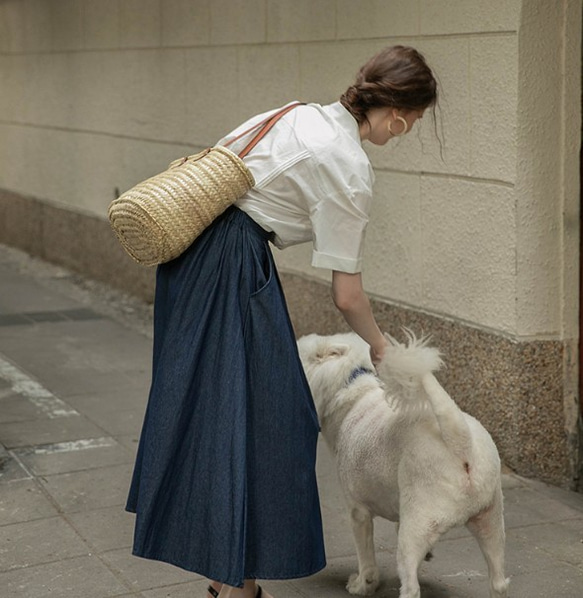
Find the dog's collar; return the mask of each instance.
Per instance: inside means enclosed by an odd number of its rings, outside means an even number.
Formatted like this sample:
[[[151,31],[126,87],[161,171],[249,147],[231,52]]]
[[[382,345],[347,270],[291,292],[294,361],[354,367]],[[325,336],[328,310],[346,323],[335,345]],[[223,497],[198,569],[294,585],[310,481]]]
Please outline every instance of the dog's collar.
[[[367,374],[374,374],[374,372],[370,369],[369,369],[362,366],[361,367],[354,369],[351,373],[347,380],[347,385],[348,385],[355,381],[359,376]]]

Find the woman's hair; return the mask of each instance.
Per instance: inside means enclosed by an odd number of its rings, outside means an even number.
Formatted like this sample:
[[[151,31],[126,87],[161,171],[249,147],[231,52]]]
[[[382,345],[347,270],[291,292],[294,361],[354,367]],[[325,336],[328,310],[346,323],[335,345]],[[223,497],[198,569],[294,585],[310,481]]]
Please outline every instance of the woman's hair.
[[[405,110],[424,109],[435,105],[437,101],[437,81],[422,55],[412,47],[397,45],[382,50],[361,67],[354,84],[347,89],[340,99],[343,106],[355,117],[359,124],[365,121],[367,112],[373,108],[384,107],[392,107]]]

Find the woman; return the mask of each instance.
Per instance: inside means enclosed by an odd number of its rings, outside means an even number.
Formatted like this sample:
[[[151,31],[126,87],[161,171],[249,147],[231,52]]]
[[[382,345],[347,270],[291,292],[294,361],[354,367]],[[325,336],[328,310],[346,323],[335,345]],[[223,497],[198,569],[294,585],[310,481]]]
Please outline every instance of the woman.
[[[254,579],[287,579],[311,575],[326,566],[315,472],[316,444],[319,427],[310,392],[302,370],[285,301],[268,243],[272,241],[278,248],[313,240],[313,265],[332,270],[332,299],[352,329],[369,344],[374,364],[383,357],[386,342],[373,316],[361,279],[363,245],[372,196],[373,172],[361,142],[383,145],[393,138],[409,132],[426,108],[436,105],[437,84],[423,57],[413,48],[395,46],[382,51],[362,66],[355,83],[332,106],[302,105],[287,113],[245,159],[257,185],[214,222],[182,256],[158,268],[155,304],[152,384],[127,509],[137,513],[133,554],[167,562],[209,577],[209,594],[223,598],[252,598],[262,592]],[[259,115],[219,142],[224,144],[266,115]],[[249,139],[245,137],[229,147],[238,153]]]

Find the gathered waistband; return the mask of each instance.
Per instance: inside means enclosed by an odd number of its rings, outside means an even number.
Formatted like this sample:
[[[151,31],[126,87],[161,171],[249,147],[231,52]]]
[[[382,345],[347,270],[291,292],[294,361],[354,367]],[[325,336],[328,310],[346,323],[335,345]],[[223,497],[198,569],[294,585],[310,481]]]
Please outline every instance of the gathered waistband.
[[[252,217],[242,210],[234,205],[232,205],[218,218],[224,218],[233,222],[239,222],[243,225],[250,227],[252,231],[258,235],[266,241],[272,241],[276,234],[271,231],[267,231],[260,226]]]

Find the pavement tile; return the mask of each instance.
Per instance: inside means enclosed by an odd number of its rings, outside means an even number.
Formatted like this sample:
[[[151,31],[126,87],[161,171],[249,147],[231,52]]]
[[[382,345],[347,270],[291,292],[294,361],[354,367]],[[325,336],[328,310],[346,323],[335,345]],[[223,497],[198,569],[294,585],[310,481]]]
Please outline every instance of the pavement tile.
[[[537,572],[514,576],[510,579],[509,596],[513,598],[581,598],[583,594],[583,572],[568,565],[556,564]]]
[[[172,585],[150,590],[142,591],[143,598],[208,598],[206,591],[209,582],[206,579],[196,581]],[[267,581],[259,580],[260,586],[277,598],[304,598],[319,595],[312,592],[306,595],[298,589],[293,587],[293,583],[282,581]],[[349,596],[348,592],[344,592],[345,596]],[[340,594],[335,595],[340,597]]]
[[[318,596],[318,598],[336,598],[349,595],[345,587],[349,576],[356,571],[356,562],[351,559],[340,558],[336,559],[329,559],[327,568],[311,577],[287,582],[291,589],[302,596]],[[421,574],[420,581],[422,598],[475,598],[478,594],[471,594],[446,581],[424,578]],[[380,598],[397,598],[399,594],[400,582],[396,573],[396,567],[385,568],[381,566],[381,584],[374,596]],[[266,588],[271,588],[273,582],[266,583]],[[273,586],[275,591],[279,591],[279,584]],[[291,593],[290,598],[296,594]]]
[[[3,342],[3,352],[15,363],[26,363],[27,372],[37,379],[43,381],[43,386],[62,399],[66,400],[69,395],[93,394],[124,389],[131,389],[136,387],[147,388],[146,374],[138,375],[134,372],[127,373],[110,365],[96,364],[92,365],[69,361],[66,355],[59,354],[58,347],[51,347],[35,348],[33,357],[26,357],[26,354],[31,352],[31,342],[22,342],[22,339],[15,339],[13,343]],[[3,341],[7,339],[3,336]]]
[[[115,390],[108,393],[103,393],[70,397],[66,400],[77,410],[113,437],[126,437],[139,438],[147,405],[148,392],[141,389],[131,389]]]
[[[46,476],[41,478],[41,482],[46,491],[50,494],[63,512],[70,513],[92,510],[112,506],[125,505],[133,468],[130,464],[99,468],[83,471]]]
[[[96,415],[91,418],[94,422],[113,436],[131,434],[139,434],[142,428],[144,416],[144,412],[133,409],[120,409],[116,411],[103,412],[101,415]]]
[[[73,407],[82,414],[90,417],[95,414],[99,414],[111,412],[115,412],[120,409],[131,409],[136,411],[141,414],[145,413],[148,397],[149,388],[145,389],[138,386],[134,387],[128,387],[95,393],[83,393],[79,395],[71,395],[67,397],[67,403]]]
[[[78,302],[65,295],[36,282],[33,278],[14,271],[7,267],[2,267],[1,271],[2,285],[2,295],[0,299],[0,313],[4,314],[40,311],[65,310],[79,307]]]
[[[8,482],[0,482],[0,526],[47,517],[51,517],[57,514],[57,510],[34,480],[30,479]]]
[[[22,395],[7,390],[7,391],[0,395],[0,424],[27,421],[44,418],[46,414],[40,405],[36,405]]]
[[[88,547],[65,520],[60,517],[53,517],[46,519],[40,519],[0,527],[0,571],[46,563],[88,554]]]
[[[23,315],[19,314],[0,314],[0,327],[28,325],[31,321]]]
[[[487,566],[476,541],[466,532],[465,528],[460,528],[465,535],[454,536],[446,535],[438,542],[433,551],[434,559],[428,563],[423,563],[420,572],[420,580],[424,580],[426,593],[430,596],[488,596]],[[579,519],[564,522],[557,527],[554,523],[515,529],[507,533],[506,560],[506,573],[510,576],[518,576],[548,568],[553,558],[574,564],[583,563],[583,543],[583,522]],[[331,541],[341,537],[343,543],[342,548],[348,547],[344,531],[334,531],[341,522],[337,516],[328,526],[334,532],[326,531],[326,543],[328,559],[337,571],[339,565],[352,567],[350,573],[356,571],[357,561],[354,547],[347,558],[334,558],[334,554],[341,553],[336,546],[331,546]],[[388,551],[380,551],[377,533],[375,533],[377,549],[377,560],[383,576],[396,576],[395,540],[389,547]],[[432,580],[438,581],[442,584],[430,588]],[[572,572],[572,582],[576,582],[578,574]],[[396,596],[399,585],[396,581],[393,585]],[[326,530],[326,514],[324,510],[324,526]],[[375,519],[375,528],[379,528],[379,521]],[[347,525],[345,532],[350,533]]]
[[[139,439],[139,434],[135,433],[136,434],[123,435],[115,436],[115,439],[128,450],[129,450],[132,455],[134,460],[138,449]]]
[[[145,408],[125,408],[125,403],[120,402],[124,407],[120,407],[111,402],[103,405],[96,405],[90,408],[86,408],[82,411],[87,417],[111,436],[137,434],[141,431],[145,410]]]
[[[121,549],[103,553],[100,556],[111,568],[118,571],[120,577],[125,580],[129,587],[141,591],[204,579],[200,575],[187,571],[166,563],[139,558],[132,555],[130,549]]]
[[[531,488],[532,490],[553,501],[556,501],[577,511],[583,514],[583,494],[570,491],[557,487],[549,485],[534,479],[532,480],[523,480],[527,482],[526,486]]]
[[[507,550],[511,555],[515,554],[516,560],[524,561],[525,556],[531,554],[539,555],[543,561],[555,560],[578,567],[583,573],[583,519],[549,523],[510,530],[507,534]]]
[[[67,473],[133,462],[134,457],[131,451],[117,442],[113,437],[101,437],[90,439],[83,439],[60,443],[16,449],[12,451],[31,473],[37,476],[44,476],[62,473]]]
[[[260,580],[259,582],[263,589],[264,588],[272,595],[278,598],[305,598],[318,596],[320,595],[312,591],[307,593],[300,588],[295,586],[295,580],[284,581]],[[349,595],[344,589],[343,593],[347,598]],[[338,592],[335,596],[341,596]]]
[[[485,561],[473,537],[449,542],[438,542],[433,551],[434,559],[422,564],[420,575],[445,580],[461,587],[468,587],[468,583],[474,587],[487,586],[487,569]],[[539,541],[533,543],[532,539],[537,537],[541,531],[537,525],[532,527],[508,532],[506,537],[505,564],[505,574],[512,579],[526,575],[549,575],[555,566],[566,564],[556,552],[546,552],[541,547]],[[573,566],[570,570],[572,580],[576,581],[582,571]],[[563,541],[563,532],[555,527],[555,541],[559,542]],[[513,592],[509,595],[519,597],[528,595]],[[487,588],[482,594],[487,597]],[[525,529],[529,529],[530,533],[525,533]],[[575,557],[572,551],[570,557]],[[569,552],[568,546],[564,551]]]
[[[345,589],[346,583],[350,575],[356,571],[356,559],[351,557],[347,558],[341,558],[327,559],[327,565],[325,569],[312,576],[295,580],[291,580],[287,582],[303,594],[317,596],[320,598],[332,598],[347,593]]]
[[[348,509],[341,513],[329,511],[323,502],[322,514],[326,553],[327,558],[352,557],[356,560],[356,550],[349,518]],[[386,553],[395,553],[397,544],[396,524],[377,517],[374,521],[374,541],[377,554]]]
[[[112,598],[128,594],[129,588],[119,581],[97,557],[78,557],[52,563],[24,568],[0,573],[0,587],[3,593],[1,598]]]
[[[120,389],[133,389],[136,385],[136,379],[122,372],[113,371],[109,372],[104,372],[94,371],[90,368],[75,371],[63,376],[63,370],[59,376],[58,367],[50,374],[43,374],[37,370],[37,374],[44,379],[46,388],[47,388],[65,400],[71,395],[78,395],[82,393],[103,393]]]
[[[24,468],[24,466],[19,462],[0,444],[0,484],[4,485],[13,482],[21,480],[26,480],[31,478],[32,474]]]
[[[91,320],[102,319],[105,317],[100,314],[89,308],[74,308],[62,312],[64,317],[71,320],[76,321],[84,321]]]
[[[135,516],[125,511],[122,505],[94,510],[68,514],[68,519],[79,535],[85,539],[95,553],[100,553],[117,549],[123,548],[129,551],[133,541],[133,532],[135,520]]]
[[[104,436],[104,431],[85,417],[77,415],[66,417],[48,418],[19,422],[4,423],[0,424],[0,442],[8,449],[19,447],[42,445],[89,438],[98,438]]]
[[[579,520],[571,520],[558,525],[546,524],[517,529],[507,532],[506,563],[507,575],[519,575],[548,567],[549,559],[558,558],[563,561],[583,565],[583,522]],[[420,579],[425,575],[430,579],[440,580],[449,588],[458,586],[456,595],[463,595],[463,589],[475,588],[487,596],[487,566],[477,543],[465,528],[456,528],[457,536],[450,533],[443,536],[433,550],[434,558],[431,562],[422,564]],[[335,555],[341,555],[346,549],[345,563],[351,564],[354,571],[358,568],[355,548],[345,540],[350,529],[347,524],[345,530],[335,531],[340,521],[336,519],[327,525],[325,513],[324,524],[328,559],[337,562]],[[378,535],[379,520],[375,520],[375,540],[377,560],[382,572],[396,572],[396,534],[392,526],[385,532],[387,537],[392,533],[394,540],[387,545]],[[337,543],[339,537],[341,542],[340,550]],[[434,588],[435,595],[442,595]]]
[[[22,343],[17,343],[13,335],[8,337],[6,353],[12,346],[16,351],[24,345],[36,342],[35,351],[39,350],[54,349],[55,359],[59,359],[67,366],[71,368],[90,365],[98,369],[103,368],[123,369],[125,371],[135,371],[150,370],[152,341],[140,334],[132,331],[107,318],[96,318],[91,320],[84,320],[53,322],[20,328],[17,332]],[[61,312],[66,316],[74,312]]]
[[[517,488],[521,488],[528,487],[528,481],[516,475],[510,471],[503,467],[502,480],[502,488],[504,492]]]
[[[547,522],[581,518],[581,510],[538,492],[531,487],[524,487],[505,492],[504,508],[506,529]],[[579,504],[583,504],[583,495],[576,495],[572,499]]]
[[[145,598],[208,598],[208,594],[206,592],[208,585],[208,580],[204,579],[198,579],[200,580],[156,588],[151,590],[143,591],[142,594]],[[285,596],[279,596],[278,594],[277,598],[288,598]]]
[[[439,541],[453,540],[463,538],[471,538],[473,537],[469,531],[465,526],[458,526],[460,527],[455,527],[450,530],[444,534],[442,536]]]
[[[425,582],[436,581],[455,591],[460,595],[488,597],[489,593],[488,571],[487,564],[474,537],[451,541],[442,541],[437,543],[432,552],[434,556],[430,561],[421,563],[419,578]],[[512,568],[507,559],[505,572],[508,577]],[[442,594],[446,596],[450,594]]]
[[[27,318],[33,322],[37,323],[52,322],[62,321],[66,320],[65,312],[61,311],[43,311],[41,312],[26,312],[22,314]]]
[[[87,322],[68,322],[20,327],[17,334],[11,336],[2,328],[2,351],[12,362],[26,364],[26,371],[34,377],[43,381],[43,386],[62,398],[73,395],[137,388],[147,392],[150,380],[151,360],[151,351],[148,340],[135,333],[128,340],[120,336],[121,326],[105,319]],[[111,338],[107,338],[108,330]]]
[[[467,585],[463,588],[457,587],[446,580],[439,579],[437,580],[420,580],[421,595],[425,598],[477,598],[480,596],[487,598],[488,594],[488,590],[481,594],[477,592],[471,587]],[[399,586],[395,579],[385,596],[399,596],[398,590]]]
[[[443,539],[436,544],[432,551],[433,559],[422,564],[421,570],[431,577],[436,576],[442,577],[446,576],[455,577],[460,577],[469,572],[474,572],[474,578],[485,578],[487,574],[487,565],[476,540],[472,537],[451,540]],[[506,575],[510,575],[510,570],[514,567],[514,572],[519,573],[517,569],[507,542],[506,551]],[[537,562],[534,566],[541,565]]]

